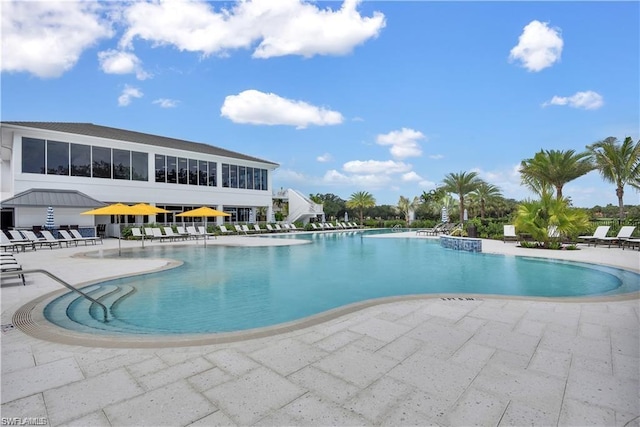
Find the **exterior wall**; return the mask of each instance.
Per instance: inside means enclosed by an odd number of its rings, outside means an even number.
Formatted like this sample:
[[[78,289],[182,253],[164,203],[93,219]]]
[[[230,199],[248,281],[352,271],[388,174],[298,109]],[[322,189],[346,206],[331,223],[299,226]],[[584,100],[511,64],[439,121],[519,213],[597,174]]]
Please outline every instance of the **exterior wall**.
[[[272,172],[277,166],[272,164],[149,145],[80,135],[3,125],[2,130],[2,163],[0,172],[2,177],[2,201],[20,192],[36,188],[48,188],[77,190],[105,203],[119,202],[130,204],[143,202],[155,205],[176,205],[195,206],[206,205],[238,207],[272,207]],[[122,180],[26,173],[22,173],[22,137],[27,137],[134,151],[148,153],[149,181]],[[155,182],[155,154],[195,159],[217,163],[217,187]],[[222,187],[222,162],[268,170],[268,191],[227,188]],[[16,221],[36,221],[28,225],[41,224],[41,220],[16,208]],[[80,220],[69,221],[76,225]]]
[[[93,216],[85,215],[80,215],[80,213],[87,210],[86,208],[54,208],[54,220],[56,226],[65,225],[77,225],[83,227],[94,227],[94,220]],[[15,210],[16,213],[14,219],[16,228],[26,228],[31,229],[32,226],[44,226],[47,214],[47,207],[20,207]]]

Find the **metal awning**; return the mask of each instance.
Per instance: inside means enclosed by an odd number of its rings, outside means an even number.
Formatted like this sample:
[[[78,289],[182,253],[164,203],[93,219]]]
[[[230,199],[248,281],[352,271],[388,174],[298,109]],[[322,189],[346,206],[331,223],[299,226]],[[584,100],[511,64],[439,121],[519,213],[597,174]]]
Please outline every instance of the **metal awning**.
[[[16,207],[61,207],[84,208],[92,208],[105,206],[106,204],[78,191],[74,190],[44,189],[30,189],[3,201],[0,204],[1,208]]]

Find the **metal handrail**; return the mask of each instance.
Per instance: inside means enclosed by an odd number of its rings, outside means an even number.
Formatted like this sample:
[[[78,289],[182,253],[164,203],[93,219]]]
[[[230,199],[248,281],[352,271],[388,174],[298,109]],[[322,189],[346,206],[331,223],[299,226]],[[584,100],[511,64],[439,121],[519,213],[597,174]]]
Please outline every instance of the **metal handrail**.
[[[47,276],[61,284],[67,288],[79,294],[93,303],[97,304],[102,308],[104,317],[104,323],[108,323],[108,311],[105,305],[99,302],[85,293],[74,287],[58,277],[47,271],[42,269],[33,269],[29,270],[23,270],[7,272],[3,272],[2,275],[4,277],[9,276],[13,277],[33,273],[41,273]]]

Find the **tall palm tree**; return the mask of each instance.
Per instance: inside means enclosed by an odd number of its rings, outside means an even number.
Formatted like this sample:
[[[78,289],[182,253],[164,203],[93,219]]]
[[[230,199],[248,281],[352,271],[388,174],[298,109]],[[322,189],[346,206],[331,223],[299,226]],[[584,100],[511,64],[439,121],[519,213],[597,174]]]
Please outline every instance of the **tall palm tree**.
[[[397,207],[399,211],[403,214],[408,225],[410,220],[410,216],[411,212],[415,211],[419,204],[419,200],[417,196],[412,200],[403,196],[400,196]]]
[[[620,145],[615,137],[609,137],[603,140],[587,146],[587,148],[593,155],[596,167],[599,171],[604,180],[615,184],[619,208],[619,218],[623,220],[624,214],[624,207],[623,203],[624,187],[627,184],[637,186],[640,179],[640,139],[635,145],[630,137],[626,137],[623,143]]]
[[[375,198],[369,193],[365,191],[361,191],[352,194],[349,199],[346,203],[347,208],[356,210],[359,212],[360,220],[360,225],[362,228],[363,222],[363,217],[364,209],[366,209],[374,207],[376,203]]]
[[[444,186],[443,187],[445,191],[457,194],[459,198],[459,205],[460,211],[459,215],[461,224],[464,220],[464,208],[465,196],[475,190],[481,182],[476,172],[461,172],[459,173],[450,173],[446,175],[443,181]]]
[[[502,196],[500,188],[492,184],[490,184],[482,180],[475,190],[471,192],[470,196],[480,205],[480,213],[481,219],[485,218],[486,207],[487,203],[490,203],[496,200]]]
[[[577,153],[573,150],[561,151],[563,150],[542,150],[530,159],[526,159],[521,162],[520,171],[523,184],[527,186],[539,194],[546,190],[544,186],[547,184],[552,185],[556,191],[556,197],[559,201],[563,196],[562,191],[564,184],[584,175],[594,169],[591,159],[591,153],[587,151],[581,153]]]

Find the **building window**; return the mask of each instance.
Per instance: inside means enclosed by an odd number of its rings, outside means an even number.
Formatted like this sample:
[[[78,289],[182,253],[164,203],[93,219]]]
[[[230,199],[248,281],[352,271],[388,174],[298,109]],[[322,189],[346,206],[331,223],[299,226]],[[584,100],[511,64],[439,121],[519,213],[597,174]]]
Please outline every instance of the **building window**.
[[[254,188],[254,169],[250,167],[247,167],[246,171],[246,179],[247,183],[246,184],[246,188],[249,189],[253,190]]]
[[[268,190],[268,177],[267,172],[269,172],[265,169],[262,169],[261,172],[261,190]]]
[[[148,172],[149,165],[148,160],[148,154],[146,153],[131,151],[131,158],[132,168],[131,170],[132,180],[139,181],[149,181]]]
[[[229,165],[229,184],[231,188],[238,188],[238,169],[237,165]]]
[[[79,144],[74,144],[70,144],[71,162],[71,176],[91,177],[91,146]]]
[[[208,162],[209,168],[209,176],[208,185],[211,186],[217,186],[217,163],[213,162]]]
[[[189,159],[188,162],[189,171],[188,169],[189,177],[189,185],[198,185],[198,173],[199,175],[198,161],[193,159]]]
[[[222,165],[222,186],[227,188],[230,187],[229,170],[229,165],[224,163]]]
[[[201,186],[207,186],[208,184],[208,162],[204,161],[198,161],[198,184]]]
[[[245,189],[246,187],[246,167],[244,166],[239,166],[238,169],[238,188]]]
[[[255,168],[254,171],[254,186],[253,188],[257,190],[261,190],[261,184],[260,186],[261,176],[261,169],[257,168]]]
[[[113,149],[113,179],[130,180],[131,176],[130,177],[131,162],[130,158],[132,154],[127,150]]]
[[[96,178],[111,178],[111,148],[98,147],[94,146],[92,148],[92,176]]]
[[[155,157],[155,182],[164,183],[166,182],[167,175],[166,172],[166,158],[164,155],[160,155],[156,154]]]
[[[28,138],[22,137],[22,173],[28,173],[45,174],[45,141],[40,139]]]
[[[188,182],[188,170],[187,159],[185,158],[178,158],[178,183],[181,184],[187,184]]]
[[[56,175],[69,175],[69,143],[54,141],[47,141],[47,174]]]
[[[177,161],[176,157],[167,156],[167,183],[177,183]]]

